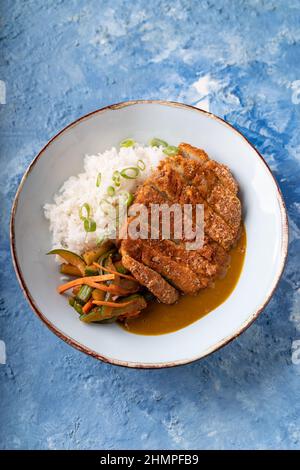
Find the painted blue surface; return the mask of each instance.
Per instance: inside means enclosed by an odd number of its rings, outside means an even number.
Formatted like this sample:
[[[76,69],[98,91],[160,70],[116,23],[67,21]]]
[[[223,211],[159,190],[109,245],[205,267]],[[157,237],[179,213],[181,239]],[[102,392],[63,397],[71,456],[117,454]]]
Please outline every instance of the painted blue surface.
[[[200,1],[185,0],[85,1],[14,1],[2,0],[0,79],[6,83],[6,104],[0,105],[1,161],[0,182],[1,199],[0,292],[0,359],[4,362],[4,348],[6,344],[6,364],[0,365],[1,388],[0,448],[66,448],[195,448],[212,449],[279,448],[294,449],[300,447],[300,366],[292,355],[292,348],[300,338],[299,252],[300,246],[300,210],[299,183],[300,137],[299,128],[300,106],[300,10],[298,0]],[[271,166],[282,189],[289,211],[291,231],[289,263],[276,294],[258,321],[237,340],[205,360],[184,367],[159,371],[128,370],[103,364],[73,349],[58,339],[34,316],[22,295],[14,274],[9,251],[9,217],[12,200],[24,170],[37,152],[54,133],[76,118],[101,106],[132,98],[156,98],[176,100],[207,107],[239,128],[257,147]],[[2,83],[0,97],[3,104],[5,96]],[[250,295],[255,286],[248,286]]]

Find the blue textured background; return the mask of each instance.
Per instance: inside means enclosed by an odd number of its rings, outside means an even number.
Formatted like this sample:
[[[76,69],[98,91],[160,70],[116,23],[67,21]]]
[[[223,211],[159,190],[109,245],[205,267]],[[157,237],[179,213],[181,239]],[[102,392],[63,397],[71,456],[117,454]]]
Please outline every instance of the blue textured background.
[[[6,85],[6,104],[0,104],[1,159],[0,174],[1,208],[0,282],[1,358],[4,363],[4,342],[6,346],[6,364],[0,365],[1,390],[0,448],[143,448],[228,448],[300,448],[300,366],[292,362],[292,342],[300,339],[300,299],[299,282],[300,214],[300,138],[299,127],[300,105],[300,9],[298,0],[201,1],[183,0],[88,1],[38,0],[19,1],[1,0],[0,76]],[[205,360],[179,368],[157,371],[128,370],[103,364],[69,347],[48,331],[31,311],[23,297],[14,274],[9,251],[9,217],[12,200],[22,175],[32,158],[54,133],[79,116],[108,104],[134,98],[158,98],[182,101],[207,108],[237,126],[257,147],[271,166],[283,191],[289,212],[291,231],[289,262],[280,286],[270,304],[255,324],[234,342]],[[248,286],[250,295],[255,286]]]

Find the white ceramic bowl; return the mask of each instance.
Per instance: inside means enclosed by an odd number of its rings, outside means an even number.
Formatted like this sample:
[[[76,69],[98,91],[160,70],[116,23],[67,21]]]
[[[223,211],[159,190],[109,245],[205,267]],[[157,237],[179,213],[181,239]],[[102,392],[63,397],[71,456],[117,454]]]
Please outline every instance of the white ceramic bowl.
[[[11,220],[11,246],[16,272],[23,290],[33,309],[42,321],[62,339],[84,352],[104,361],[129,367],[152,368],[168,367],[188,363],[207,355],[224,345],[244,331],[258,316],[272,295],[282,273],[287,253],[288,231],[286,211],[280,191],[267,165],[257,151],[240,133],[227,123],[211,114],[184,104],[158,101],[133,101],[110,106],[87,115],[68,126],[53,138],[41,151],[34,160],[23,177],[14,202]],[[157,136],[175,145],[183,140],[206,150],[210,157],[229,166],[240,185],[247,233],[247,251],[243,270],[239,281],[232,295],[221,305],[202,319],[179,331],[161,336],[142,336],[128,333],[114,324],[94,326],[81,323],[73,313],[64,297],[55,294],[60,275],[52,258],[44,255],[52,247],[48,224],[43,215],[42,205],[51,198],[68,176],[81,172],[84,154],[102,152],[130,135],[140,142],[148,142],[153,136]]]

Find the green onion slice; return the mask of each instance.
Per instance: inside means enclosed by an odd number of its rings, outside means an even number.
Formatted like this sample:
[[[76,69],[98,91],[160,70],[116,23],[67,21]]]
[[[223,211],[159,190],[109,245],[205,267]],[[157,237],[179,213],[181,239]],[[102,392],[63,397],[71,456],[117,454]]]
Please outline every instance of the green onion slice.
[[[174,146],[166,146],[168,147],[164,148],[163,152],[167,155],[172,156],[176,155],[180,152],[179,151],[178,147]]]
[[[100,202],[100,206],[103,212],[107,215],[112,211],[113,207],[111,202],[107,199],[103,198]]]
[[[139,168],[135,167],[126,167],[128,168],[124,168],[120,173],[123,178],[128,179],[136,179],[139,173]]]
[[[98,175],[96,181],[96,186],[99,187],[101,183],[101,173],[98,173]]]
[[[129,138],[130,139],[124,139],[124,140],[120,142],[120,147],[131,147],[135,145],[135,141],[134,140]]]
[[[129,192],[124,190],[119,193],[120,202],[123,204],[125,204],[127,207],[130,206],[133,201],[133,194]]]
[[[92,219],[89,218],[84,220],[84,230],[87,232],[95,232],[97,227],[96,222]]]
[[[91,212],[91,208],[89,204],[87,203],[85,203],[80,207],[79,212],[79,216],[82,221],[84,221],[90,217]],[[85,211],[85,215],[84,213]]]
[[[146,167],[146,165],[144,161],[140,159],[137,162],[137,168],[138,166],[139,170],[144,171]]]
[[[113,186],[109,186],[107,189],[107,194],[110,196],[114,196],[115,192],[115,188]]]
[[[157,147],[161,146],[164,147],[168,147],[168,143],[165,141],[161,139],[157,138],[153,138],[150,142],[150,145],[153,147]]]
[[[117,170],[115,170],[112,177],[112,180],[116,187],[119,187],[121,183],[120,184],[120,180],[121,176],[119,171]]]

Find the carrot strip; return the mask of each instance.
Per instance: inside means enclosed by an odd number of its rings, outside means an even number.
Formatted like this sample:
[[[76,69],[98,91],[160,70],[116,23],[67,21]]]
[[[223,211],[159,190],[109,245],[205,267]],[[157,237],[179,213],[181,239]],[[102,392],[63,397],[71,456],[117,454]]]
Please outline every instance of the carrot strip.
[[[97,283],[91,282],[93,281],[87,281],[89,282],[85,282],[85,284],[89,285],[89,286],[102,291],[109,292],[115,295],[120,295],[120,296],[124,295],[128,295],[128,290],[115,285],[110,285],[108,286],[103,284]]]
[[[112,293],[112,294],[121,296],[124,295],[128,295],[128,290],[117,286],[113,285],[108,286],[103,284],[90,281],[85,281],[80,284],[90,285],[89,286],[102,291]],[[63,293],[71,287],[67,285],[63,285],[63,286],[58,287],[57,291],[61,294]]]
[[[128,294],[128,290],[126,290],[114,285],[107,286],[107,285],[90,281],[85,281],[81,283],[102,291],[111,293],[115,295],[126,295]],[[59,287],[58,286],[57,290],[60,294],[64,293],[66,290],[70,289],[70,286],[66,285],[64,285]]]
[[[82,308],[82,312],[85,314],[86,314],[90,311],[93,306],[93,302],[91,298]]]
[[[92,264],[99,268],[103,270],[104,271],[106,271],[120,277],[124,278],[138,282],[133,276],[123,274],[106,267],[104,267],[95,262]]]
[[[71,288],[80,285],[85,284],[90,285],[87,283],[91,282],[102,281],[113,280],[115,276],[111,274],[107,274],[109,275],[96,276],[84,277],[73,280],[69,282],[58,287],[57,289],[59,293],[62,293]]]
[[[98,305],[103,305],[115,308],[120,308],[118,307],[126,306],[132,303],[134,301],[123,302],[119,303],[106,301],[95,301],[94,299],[93,304]]]

